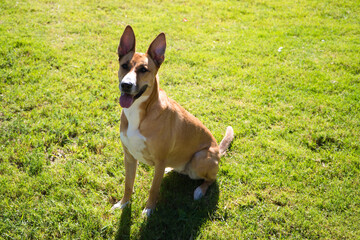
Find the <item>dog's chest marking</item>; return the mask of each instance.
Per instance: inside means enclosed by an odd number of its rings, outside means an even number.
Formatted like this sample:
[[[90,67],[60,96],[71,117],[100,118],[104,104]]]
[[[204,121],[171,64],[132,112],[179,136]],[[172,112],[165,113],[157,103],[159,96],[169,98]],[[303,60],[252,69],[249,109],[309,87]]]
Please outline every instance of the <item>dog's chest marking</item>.
[[[143,155],[143,152],[146,146],[145,141],[146,143],[146,138],[139,132],[140,118],[140,104],[146,100],[141,97],[135,101],[131,107],[127,109],[123,109],[126,117],[128,121],[128,127],[125,134],[121,131],[120,136],[122,142],[130,153],[135,159],[144,163],[149,164],[145,159]]]

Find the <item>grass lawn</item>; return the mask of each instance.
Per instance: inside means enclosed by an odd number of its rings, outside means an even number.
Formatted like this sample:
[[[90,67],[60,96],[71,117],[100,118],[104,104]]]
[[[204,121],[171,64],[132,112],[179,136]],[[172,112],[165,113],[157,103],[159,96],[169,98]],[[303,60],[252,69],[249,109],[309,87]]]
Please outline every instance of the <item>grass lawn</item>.
[[[0,0],[0,239],[271,239],[359,239],[360,233],[360,3],[353,0],[304,0],[182,1],[134,1]],[[194,202],[191,194],[200,183],[171,172],[164,178],[156,211],[149,219],[142,217],[141,212],[145,205],[154,171],[152,167],[140,164],[131,205],[122,211],[110,212],[111,206],[122,197],[124,181],[123,153],[119,136],[120,112],[117,72],[118,66],[116,50],[123,30],[129,23],[137,36],[137,51],[144,52],[158,33],[165,32],[167,37],[166,59],[159,72],[161,88],[204,123],[220,142],[227,125],[233,126],[236,136],[227,155],[223,157],[218,178],[204,199]]]

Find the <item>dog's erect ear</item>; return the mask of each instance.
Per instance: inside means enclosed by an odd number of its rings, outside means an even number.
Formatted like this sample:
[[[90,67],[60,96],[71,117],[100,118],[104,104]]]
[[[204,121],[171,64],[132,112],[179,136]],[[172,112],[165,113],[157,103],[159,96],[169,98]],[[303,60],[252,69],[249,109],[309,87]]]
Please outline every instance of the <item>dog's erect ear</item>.
[[[164,33],[160,33],[151,44],[148,49],[147,54],[154,60],[158,67],[161,65],[164,60],[165,56],[166,44],[166,40],[165,35]]]
[[[118,52],[119,58],[123,57],[124,56],[128,53],[132,51],[136,52],[135,51],[135,35],[133,30],[131,26],[128,25],[125,29],[121,37],[120,42],[118,48]]]

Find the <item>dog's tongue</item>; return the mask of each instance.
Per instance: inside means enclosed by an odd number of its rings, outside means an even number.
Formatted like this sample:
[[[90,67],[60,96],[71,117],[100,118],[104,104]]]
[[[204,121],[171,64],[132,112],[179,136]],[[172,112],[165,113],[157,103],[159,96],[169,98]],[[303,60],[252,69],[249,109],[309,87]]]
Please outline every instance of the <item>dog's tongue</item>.
[[[119,98],[120,106],[123,108],[129,108],[132,104],[134,100],[133,96],[129,94],[125,93],[122,93],[120,99]]]

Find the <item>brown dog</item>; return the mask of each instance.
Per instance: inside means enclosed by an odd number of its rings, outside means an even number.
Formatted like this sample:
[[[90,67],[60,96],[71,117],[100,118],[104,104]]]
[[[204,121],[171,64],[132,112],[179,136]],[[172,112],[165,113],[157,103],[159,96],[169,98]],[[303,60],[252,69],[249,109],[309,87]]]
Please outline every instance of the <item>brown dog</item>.
[[[146,206],[143,213],[149,216],[155,207],[161,183],[166,167],[170,167],[177,172],[188,175],[191,179],[204,179],[203,183],[194,192],[194,200],[199,199],[204,196],[209,186],[215,181],[219,166],[219,159],[229,146],[234,136],[233,129],[228,127],[224,138],[219,145],[208,129],[196,118],[174,101],[166,96],[165,92],[160,89],[157,72],[164,59],[166,44],[165,33],[159,34],[151,44],[146,54],[135,52],[135,36],[131,27],[127,25],[120,40],[118,51],[120,68],[118,72],[119,86],[121,93],[120,104],[123,109],[121,117],[120,134],[125,156],[125,192],[121,201],[114,205],[111,209],[122,208],[131,200],[138,161],[155,166],[155,174]]]

